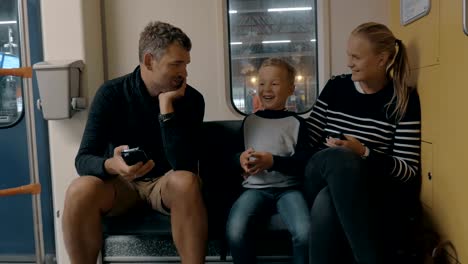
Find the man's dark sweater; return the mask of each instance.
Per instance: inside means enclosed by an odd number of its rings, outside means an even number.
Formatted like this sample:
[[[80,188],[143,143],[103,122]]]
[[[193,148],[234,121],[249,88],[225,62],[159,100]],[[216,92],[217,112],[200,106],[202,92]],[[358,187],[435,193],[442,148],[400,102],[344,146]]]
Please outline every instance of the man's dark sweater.
[[[104,161],[113,156],[113,149],[122,145],[129,145],[130,148],[139,147],[145,151],[149,158],[154,161],[155,165],[151,172],[140,179],[162,176],[168,170],[188,170],[196,173],[198,157],[198,148],[197,143],[204,114],[204,100],[202,95],[192,87],[188,85],[184,96],[174,102],[175,116],[164,122],[159,122],[158,117],[160,112],[158,99],[151,97],[141,77],[139,66],[132,73],[104,83],[97,92],[91,107],[88,119],[80,147],[75,160],[75,165],[79,175],[92,175],[104,179],[111,177],[104,168]]]

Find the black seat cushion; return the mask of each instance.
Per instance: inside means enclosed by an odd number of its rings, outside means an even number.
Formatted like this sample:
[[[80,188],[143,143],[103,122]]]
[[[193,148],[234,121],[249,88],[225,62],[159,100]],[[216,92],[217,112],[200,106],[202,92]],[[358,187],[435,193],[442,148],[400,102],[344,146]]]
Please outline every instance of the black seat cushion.
[[[232,160],[234,154],[243,150],[243,145],[241,129],[242,121],[218,121],[204,122],[200,142],[200,151],[199,171],[202,182],[202,190],[207,208],[209,233],[210,241],[222,241],[220,245],[225,245],[225,227],[228,215],[232,205],[242,192],[240,172],[238,168],[234,168]],[[171,231],[170,218],[157,212],[148,209],[141,211],[134,211],[122,216],[104,218],[103,226],[106,248],[106,241],[121,241],[120,236],[142,237],[143,241],[166,240],[170,241]],[[278,247],[286,248],[286,252],[290,252],[290,242],[286,231],[286,227],[278,214],[272,217],[268,227],[268,233],[265,237],[269,243],[274,244]],[[267,246],[263,255],[276,255],[277,251],[271,249]],[[126,242],[116,248],[130,247]],[[104,250],[104,254],[111,251]],[[226,251],[221,248],[221,252]]]
[[[171,229],[170,218],[151,209],[147,209],[143,211],[133,210],[124,215],[115,217],[105,217],[103,223],[103,232],[107,235],[126,235],[149,234],[164,236],[171,236]]]

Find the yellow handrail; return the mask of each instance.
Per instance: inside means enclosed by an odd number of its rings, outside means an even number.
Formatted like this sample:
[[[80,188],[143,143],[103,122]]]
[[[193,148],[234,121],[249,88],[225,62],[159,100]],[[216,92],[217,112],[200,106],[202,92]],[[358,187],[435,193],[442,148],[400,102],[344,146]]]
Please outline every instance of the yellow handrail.
[[[7,196],[21,194],[37,194],[41,192],[41,185],[36,183],[34,184],[30,184],[17,187],[0,190],[0,196]],[[33,73],[32,72],[32,67],[21,67],[23,68],[18,68],[6,69],[0,68],[0,76],[16,76],[26,78],[32,78]]]
[[[32,78],[33,74],[32,69],[32,67],[23,67],[21,68],[3,69],[0,69],[0,76],[7,76],[11,75],[12,76],[16,76],[26,78]]]
[[[17,187],[0,190],[0,196],[8,196],[20,194],[37,194],[41,192],[41,185],[37,183],[35,184],[30,184]]]

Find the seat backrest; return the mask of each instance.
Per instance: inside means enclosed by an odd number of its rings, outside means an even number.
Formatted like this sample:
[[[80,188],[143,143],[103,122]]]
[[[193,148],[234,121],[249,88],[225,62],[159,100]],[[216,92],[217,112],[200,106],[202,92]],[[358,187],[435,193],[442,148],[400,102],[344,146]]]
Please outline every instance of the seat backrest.
[[[210,233],[215,232],[215,233],[224,232],[225,224],[229,211],[233,203],[240,193],[242,180],[239,170],[234,166],[234,158],[235,154],[243,150],[243,146],[241,130],[242,120],[232,120],[230,121],[216,121],[204,122],[202,130],[200,150],[201,149],[199,165],[199,172],[203,182],[203,190],[208,211],[209,218]]]
[[[200,156],[199,167],[200,175],[207,184],[222,182],[225,186],[226,181],[232,179],[226,176],[240,175],[239,174],[234,165],[233,161],[234,155],[242,150],[243,146],[240,128],[241,130],[242,121],[210,121],[203,124],[200,149]],[[222,174],[228,174],[225,176]]]

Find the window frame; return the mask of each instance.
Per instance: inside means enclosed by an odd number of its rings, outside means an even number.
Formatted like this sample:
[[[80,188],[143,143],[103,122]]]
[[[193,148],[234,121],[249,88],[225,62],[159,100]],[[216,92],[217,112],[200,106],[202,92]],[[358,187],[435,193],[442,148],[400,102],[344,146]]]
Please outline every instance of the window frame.
[[[330,77],[330,57],[329,38],[330,34],[329,29],[330,28],[329,17],[330,3],[326,0],[311,0],[315,2],[315,15],[316,39],[317,39],[315,52],[316,62],[316,80],[317,86],[315,91],[317,100],[326,82]],[[234,103],[233,80],[231,64],[231,34],[230,25],[229,2],[230,0],[224,0],[222,3],[222,7],[224,27],[225,60],[226,86],[226,90],[227,94],[226,98],[227,103],[232,110],[242,116],[250,115],[241,111]],[[297,112],[298,115],[302,115],[304,117],[309,115],[315,102],[312,102],[310,108],[302,112]]]
[[[19,68],[23,67],[24,63],[23,52],[23,36],[24,32],[21,31],[25,29],[22,26],[23,21],[21,20],[22,16],[20,11],[21,9],[21,3],[18,1],[11,1],[16,3],[16,24],[15,29],[17,33],[16,40],[18,47],[18,54],[4,53],[3,60],[5,59],[5,54],[17,56],[19,60]],[[4,125],[0,122],[0,129],[5,129],[13,127],[20,123],[25,116],[25,86],[25,82],[24,77],[20,77],[12,76],[17,81],[21,91],[21,112],[19,112],[16,119],[12,122],[7,123]],[[8,76],[0,76],[1,81],[7,81],[2,79],[12,77],[7,75]],[[18,99],[16,96],[16,104],[18,104]],[[1,26],[5,26],[8,24],[0,25]]]

